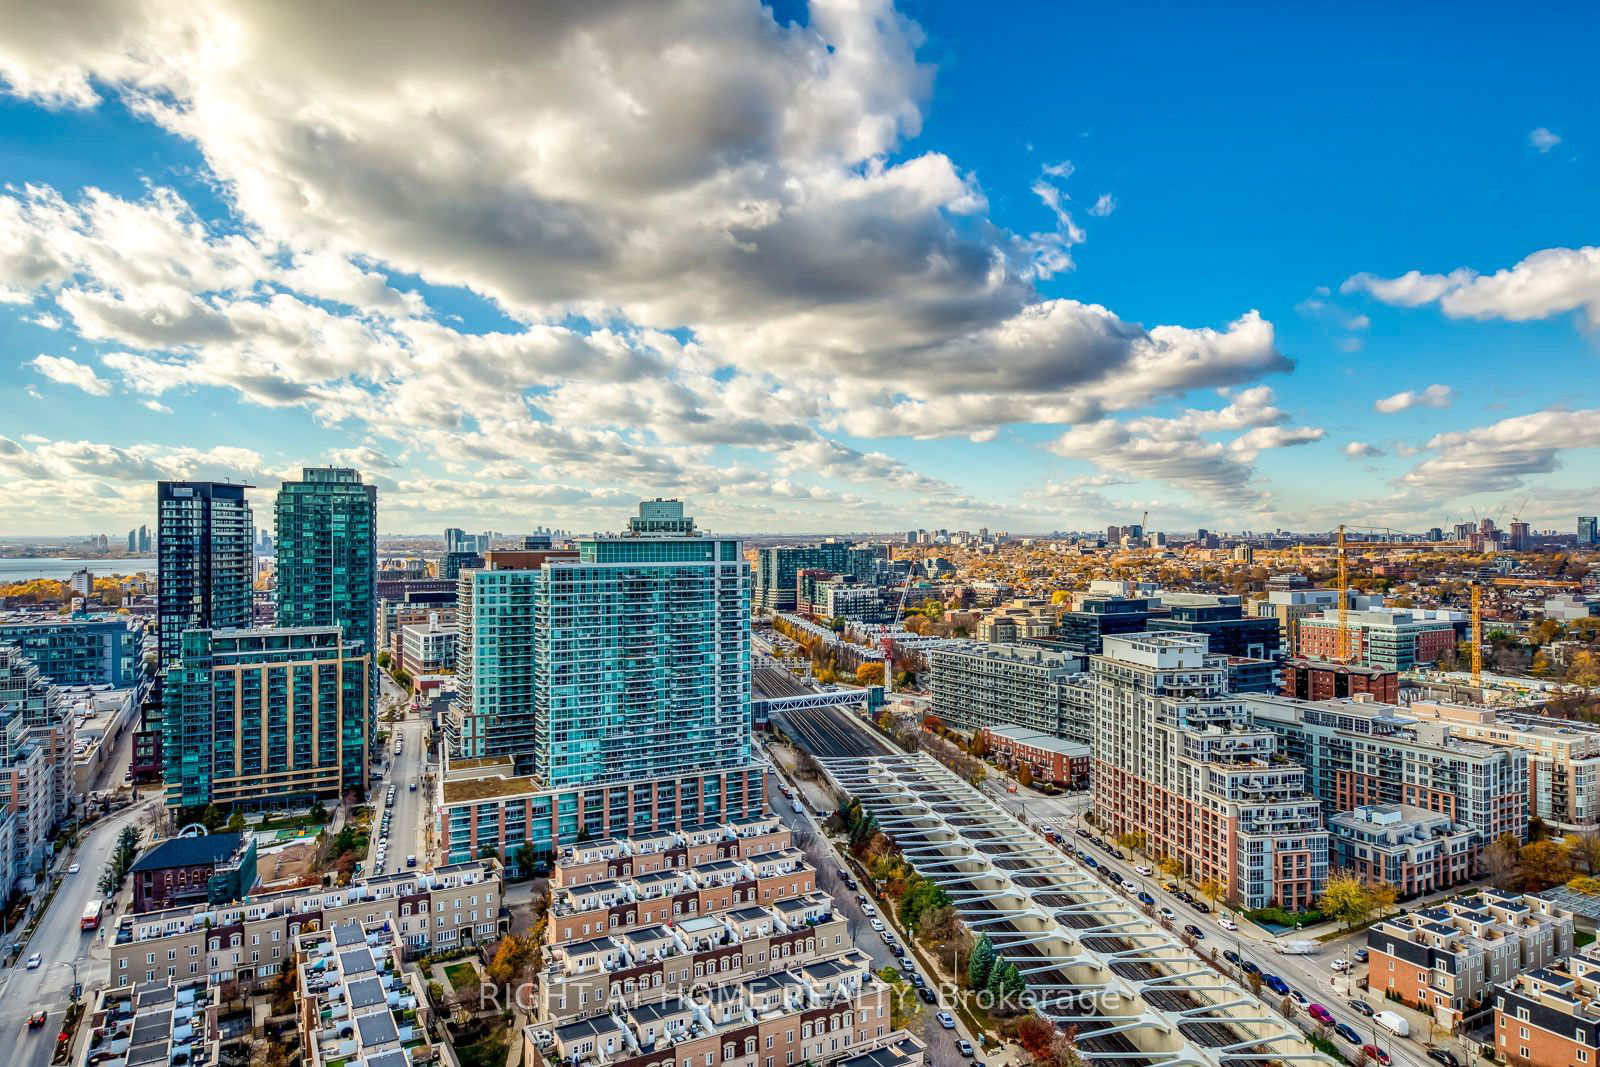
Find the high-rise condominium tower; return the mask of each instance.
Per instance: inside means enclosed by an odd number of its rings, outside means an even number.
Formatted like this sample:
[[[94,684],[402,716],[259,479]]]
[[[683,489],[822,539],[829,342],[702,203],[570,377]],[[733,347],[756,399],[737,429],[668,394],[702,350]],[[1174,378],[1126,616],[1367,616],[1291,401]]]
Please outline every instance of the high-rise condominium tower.
[[[253,552],[253,516],[245,495],[246,485],[205,482],[158,481],[158,623],[160,663],[164,666],[178,655],[184,629],[243,627],[251,624]]]

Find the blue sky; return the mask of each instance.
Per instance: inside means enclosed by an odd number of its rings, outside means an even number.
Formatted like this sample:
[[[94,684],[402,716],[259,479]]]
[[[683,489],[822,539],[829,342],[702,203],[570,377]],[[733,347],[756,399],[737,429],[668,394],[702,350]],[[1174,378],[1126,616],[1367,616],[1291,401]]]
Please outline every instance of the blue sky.
[[[100,20],[62,15],[1,34],[0,379],[13,399],[0,430],[0,468],[33,505],[0,516],[0,534],[117,530],[147,520],[156,477],[243,477],[266,489],[304,463],[355,463],[380,483],[385,529],[614,527],[637,495],[678,494],[717,529],[815,531],[941,526],[1044,531],[1131,521],[1148,509],[1155,528],[1325,528],[1342,520],[1420,529],[1487,513],[1565,530],[1599,507],[1596,326],[1600,324],[1600,251],[1595,248],[1600,111],[1585,52],[1600,17],[1586,9],[1508,21],[1502,9],[1237,6],[1229,11],[929,3],[781,5],[776,13],[734,0],[684,0],[627,20],[598,11],[460,15],[389,6],[379,35],[361,4],[332,15],[129,5]]]

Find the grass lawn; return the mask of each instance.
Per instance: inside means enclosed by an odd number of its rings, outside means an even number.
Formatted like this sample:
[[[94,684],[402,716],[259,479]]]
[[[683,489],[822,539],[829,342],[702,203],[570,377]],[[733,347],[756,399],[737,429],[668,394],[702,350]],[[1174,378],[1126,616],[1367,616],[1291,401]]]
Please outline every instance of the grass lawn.
[[[446,975],[454,989],[459,992],[470,988],[478,983],[478,970],[469,960],[444,967]]]
[[[1574,942],[1575,948],[1581,948],[1595,942],[1596,938],[1596,933],[1580,931],[1576,931],[1574,937]]]
[[[456,1056],[462,1067],[502,1067],[506,1062],[509,1051],[510,1028],[502,1024],[474,1043],[455,1046]]]

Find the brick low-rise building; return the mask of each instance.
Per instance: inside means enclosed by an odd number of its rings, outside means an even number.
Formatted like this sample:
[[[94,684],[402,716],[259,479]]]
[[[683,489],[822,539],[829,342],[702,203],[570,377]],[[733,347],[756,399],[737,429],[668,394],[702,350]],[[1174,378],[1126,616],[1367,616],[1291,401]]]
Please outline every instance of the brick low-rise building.
[[[1591,1067],[1600,1062],[1600,952],[1591,946],[1555,965],[1533,969],[1517,975],[1494,991],[1493,1044],[1497,1058],[1516,1067]]]
[[[1079,789],[1088,788],[1092,751],[1088,744],[1067,741],[1048,733],[1011,725],[983,727],[980,732],[992,752],[1014,768],[1027,765],[1034,780]]]
[[[1468,881],[1474,874],[1482,843],[1477,833],[1436,812],[1406,804],[1361,806],[1328,819],[1336,867],[1349,870],[1366,882],[1393,884],[1401,898],[1431,893]]]
[[[1406,1004],[1433,1015],[1440,1026],[1450,1029],[1489,1000],[1494,987],[1511,982],[1517,974],[1553,966],[1574,951],[1574,914],[1542,898],[1487,888],[1472,896],[1382,920],[1368,929],[1368,988],[1375,993],[1394,996]]]
[[[1306,700],[1324,700],[1350,697],[1365,694],[1380,702],[1398,705],[1398,674],[1394,671],[1360,665],[1302,658],[1286,660],[1282,668],[1283,680],[1282,691],[1284,695]]]
[[[253,891],[257,881],[256,847],[253,836],[242,833],[223,833],[194,837],[178,837],[165,840],[142,854],[130,869],[133,883],[133,912],[139,913],[188,905],[226,902],[240,899]]]

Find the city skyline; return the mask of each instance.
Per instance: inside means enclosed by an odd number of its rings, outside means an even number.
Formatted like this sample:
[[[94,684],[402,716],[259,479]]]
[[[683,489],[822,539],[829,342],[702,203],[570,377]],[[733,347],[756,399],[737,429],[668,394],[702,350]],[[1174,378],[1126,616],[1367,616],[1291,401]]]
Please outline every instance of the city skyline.
[[[92,38],[69,6],[0,41],[0,104],[10,186],[0,194],[0,380],[15,400],[0,440],[0,471],[32,505],[6,514],[0,534],[126,529],[151,522],[150,482],[239,479],[272,494],[304,466],[355,466],[384,495],[383,532],[548,525],[595,531],[641,496],[685,497],[707,529],[745,534],[886,531],[916,526],[1044,532],[1132,522],[1148,509],[1152,529],[1326,529],[1344,520],[1419,531],[1488,514],[1564,531],[1600,509],[1594,327],[1600,323],[1600,250],[1594,248],[1597,112],[1579,72],[1596,13],[1573,12],[1558,35],[1468,12],[1445,27],[1425,11],[1384,11],[1331,24],[1309,12],[1177,12],[1151,26],[1115,12],[982,11],[948,4],[734,3],[652,5],[648,18],[591,10],[460,21],[423,10],[385,10],[385,49],[372,49],[369,10],[272,14],[227,6],[107,11]],[[1136,30],[1143,60],[1082,44]],[[1486,49],[1506,75],[1488,82],[1477,69]]]

